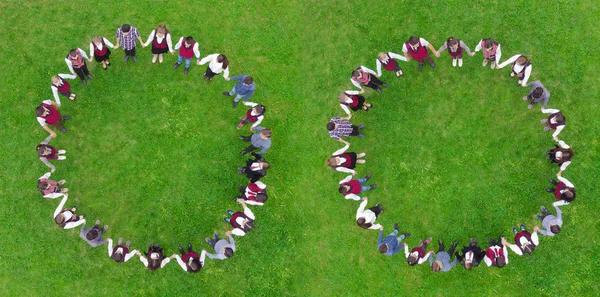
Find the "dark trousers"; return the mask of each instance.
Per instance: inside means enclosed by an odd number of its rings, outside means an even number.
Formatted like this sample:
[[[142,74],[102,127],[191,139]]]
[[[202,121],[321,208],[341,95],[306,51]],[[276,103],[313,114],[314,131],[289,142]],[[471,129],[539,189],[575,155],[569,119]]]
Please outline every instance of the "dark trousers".
[[[448,253],[451,257],[455,251],[455,250],[457,246],[457,244],[453,244],[448,252]],[[445,247],[444,247],[443,243],[440,243],[438,251],[439,252],[445,251]]]
[[[67,92],[60,92],[60,94],[68,98],[73,94],[69,91]]]
[[[249,146],[240,153],[242,154],[246,154],[255,150],[259,148],[254,146],[255,145],[251,145]]]
[[[431,56],[428,51],[426,55],[422,60],[415,60],[421,65],[422,65],[426,62],[431,63],[429,64],[433,63],[433,61]]]
[[[63,128],[62,124],[64,121],[64,117],[61,115],[58,121],[53,124],[49,124],[55,127],[60,130],[64,129],[64,126]]]
[[[84,62],[83,66],[80,68],[76,68],[74,67],[73,69],[78,76],[81,80],[85,80],[86,79],[86,75],[88,75],[90,74],[87,67],[86,63]]]
[[[368,209],[374,212],[376,217],[381,213],[383,209],[382,208],[382,207],[378,205],[379,206],[372,207]]]
[[[350,132],[350,136],[358,136],[360,133],[358,126],[352,125],[352,129],[353,129],[351,133]]]
[[[129,49],[124,49],[126,57],[127,56],[136,56],[136,49],[134,46],[134,48],[127,50]]]
[[[369,83],[364,86],[366,86],[373,89],[379,89],[380,86],[384,85],[384,82],[383,82],[373,75],[372,75]]]
[[[207,68],[204,75],[203,75],[204,77],[211,78],[215,76],[217,74],[213,72],[210,68],[211,67],[207,67]]]

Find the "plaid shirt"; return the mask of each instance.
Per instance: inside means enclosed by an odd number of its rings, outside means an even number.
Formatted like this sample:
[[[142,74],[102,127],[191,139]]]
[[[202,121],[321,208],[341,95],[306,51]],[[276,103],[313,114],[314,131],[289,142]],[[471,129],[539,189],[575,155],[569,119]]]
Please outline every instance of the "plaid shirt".
[[[120,40],[120,44],[119,44],[122,48],[126,50],[130,50],[136,47],[136,38],[140,36],[137,29],[136,28],[132,26],[129,32],[129,34],[125,35],[122,32],[120,27],[117,29],[116,34],[116,38]]]
[[[330,137],[336,139],[338,139],[343,136],[350,136],[353,130],[352,125],[349,121],[343,121],[338,117],[334,117],[329,121],[336,124],[338,126],[333,130],[329,131]]]

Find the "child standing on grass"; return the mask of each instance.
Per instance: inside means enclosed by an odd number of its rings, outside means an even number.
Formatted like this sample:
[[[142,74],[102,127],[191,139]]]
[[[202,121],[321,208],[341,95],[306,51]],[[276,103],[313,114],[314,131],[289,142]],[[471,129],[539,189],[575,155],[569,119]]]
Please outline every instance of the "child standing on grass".
[[[136,253],[140,256],[140,260],[144,265],[144,266],[148,268],[152,271],[156,271],[158,268],[162,268],[170,262],[171,258],[169,257],[165,258],[163,254],[163,249],[158,245],[154,245],[154,243],[151,243],[146,253],[145,251],[143,256],[140,252]]]
[[[528,83],[527,86],[531,87],[530,91],[528,95],[522,98],[525,101],[529,101],[528,109],[532,109],[535,104],[542,102],[542,108],[545,109],[547,105],[548,101],[550,97],[550,93],[538,79],[536,81]]]
[[[484,261],[488,267],[493,266],[500,268],[504,267],[508,262],[508,253],[507,248],[508,244],[502,235],[498,238],[498,241],[494,241],[492,238],[488,238],[489,246],[486,251],[486,254],[484,258]]]
[[[55,211],[53,215],[54,221],[59,228],[67,229],[71,229],[76,227],[84,223],[85,223],[84,215],[77,216],[75,213],[77,209],[77,207],[70,209],[64,208],[65,203],[68,199],[68,194],[65,194]]]
[[[158,58],[159,63],[163,63],[163,54],[170,52],[172,55],[175,52],[172,43],[171,36],[165,24],[159,24],[156,29],[151,32],[147,40],[143,45],[145,48],[148,44],[152,44],[151,50],[153,55],[152,63],[156,63]]]
[[[556,140],[561,131],[563,130],[566,124],[566,119],[560,110],[556,109],[548,109],[542,108],[541,111],[545,114],[549,114],[548,119],[543,119],[539,122],[544,125],[544,131],[555,130],[552,136]]]
[[[90,56],[89,61],[92,62],[92,55],[96,61],[102,64],[102,68],[107,71],[107,66],[110,66],[110,58],[111,52],[109,48],[115,47],[108,39],[98,36],[94,36],[92,41],[90,44]]]
[[[351,119],[352,115],[351,116],[350,109],[357,111],[361,110],[368,111],[372,106],[372,104],[366,102],[364,97],[360,95],[365,90],[357,91],[352,90],[348,90],[339,95],[338,98],[341,107],[347,115],[347,120]]]
[[[387,87],[388,85],[384,82],[378,79],[374,71],[364,66],[361,66],[352,72],[351,77],[351,81],[353,85],[361,90],[361,93],[364,92],[364,88],[361,86],[366,86],[375,90],[380,94],[382,94],[382,91],[380,87]]]
[[[385,210],[381,205],[381,203],[379,203],[375,206],[365,210],[365,208],[368,202],[368,197],[362,197],[363,201],[359,206],[356,213],[356,221],[358,226],[364,229],[370,229],[374,230],[379,229],[382,227],[380,224],[374,224],[379,214]]]
[[[131,242],[127,241],[123,246],[123,238],[119,238],[117,245],[113,249],[113,240],[110,238],[108,238],[108,253],[109,257],[116,261],[118,263],[122,263],[126,262],[131,258],[139,252],[136,250],[129,252]]]
[[[59,74],[52,77],[52,82],[51,89],[56,102],[58,108],[60,108],[61,102],[59,97],[59,93],[73,101],[75,101],[77,95],[71,92],[71,88],[69,83],[64,79],[73,79],[77,76],[73,74]]]
[[[236,249],[235,241],[232,235],[232,231],[228,231],[224,234],[229,238],[227,239],[220,239],[215,231],[213,235],[214,239],[206,238],[205,240],[214,250],[216,254],[207,253],[206,256],[212,259],[223,260],[232,257]]]
[[[252,205],[263,206],[268,198],[266,192],[266,186],[262,181],[250,182],[246,187],[238,186],[238,190],[242,193],[240,196],[235,197],[236,200],[241,199],[245,200],[248,205]]]
[[[48,132],[49,132],[51,137],[56,137],[56,133],[52,129],[47,126],[47,124],[54,126],[62,132],[66,133],[67,129],[62,126],[62,123],[70,118],[68,115],[62,116],[58,110],[59,105],[54,102],[50,100],[43,100],[41,105],[36,108],[36,114],[38,123]]]
[[[179,250],[181,254],[181,258],[179,255],[175,254],[170,257],[171,259],[175,258],[180,266],[183,270],[188,272],[195,273],[199,272],[203,267],[205,263],[206,249],[201,251],[200,255],[193,250],[191,243],[188,243],[187,250],[187,254],[180,245]]]
[[[404,251],[407,262],[410,266],[415,266],[415,265],[424,263],[430,256],[434,254],[434,251],[426,252],[427,245],[432,241],[431,237],[425,240],[421,240],[418,247],[412,248],[409,253],[408,245],[404,243]]]
[[[457,66],[462,67],[463,63],[463,48],[469,56],[473,56],[474,54],[466,44],[461,40],[457,39],[453,37],[449,37],[446,42],[439,48],[437,52],[440,53],[447,49],[448,53],[452,58],[452,66],[455,67]]]
[[[428,48],[434,53],[436,57],[439,57],[440,55],[430,43],[426,40],[422,38],[415,36],[411,36],[408,41],[403,44],[402,50],[407,61],[413,59],[419,63],[418,71],[422,71],[423,66],[425,62],[428,62],[432,68],[435,68],[435,64],[432,59],[427,49]]]
[[[428,259],[433,272],[437,272],[441,271],[446,272],[450,271],[457,263],[457,259],[455,256],[454,261],[450,262],[450,260],[458,244],[456,240],[450,248],[447,253],[442,241],[438,238],[439,249],[435,256],[436,257],[432,256]]]
[[[241,204],[243,208],[243,212],[234,212],[231,210],[226,210],[227,214],[231,216],[231,218],[227,217],[224,217],[223,220],[228,223],[234,228],[230,233],[239,236],[243,236],[254,228],[253,224],[255,217],[252,211],[247,206],[243,199],[236,200]]]
[[[198,65],[200,61],[200,52],[198,48],[198,43],[194,40],[192,36],[185,37],[181,37],[175,46],[174,50],[179,50],[178,55],[178,61],[174,64],[173,69],[178,68],[183,62],[185,59],[185,64],[184,75],[188,74],[191,63],[193,57],[196,56],[197,61]]]
[[[124,24],[116,30],[116,44],[115,49],[122,47],[125,52],[124,62],[127,62],[130,56],[134,60],[132,61],[137,62],[136,51],[136,38],[144,48],[145,47],[137,29],[129,24]]]
[[[562,171],[559,171],[557,174],[558,181],[551,179],[550,183],[556,186],[553,188],[547,188],[546,191],[554,194],[557,200],[558,205],[567,205],[576,199],[576,194],[574,186],[571,182],[562,176]]]
[[[369,186],[363,185],[371,178],[372,174],[367,174],[364,178],[352,179],[353,175],[349,175],[345,178],[339,182],[340,186],[339,189],[339,193],[343,195],[345,199],[350,199],[355,200],[360,202],[361,198],[358,194],[377,188],[378,186],[377,184],[373,184]]]
[[[501,45],[492,39],[490,38],[486,38],[479,41],[473,52],[478,52],[481,50],[484,57],[482,64],[483,68],[491,61],[491,69],[493,69],[500,63],[500,59],[502,55],[501,49]]]
[[[250,130],[251,132],[261,123],[264,118],[264,114],[266,110],[266,106],[251,102],[244,102],[244,105],[251,107],[247,111],[245,117],[241,118],[238,124],[237,129],[241,129],[245,124],[252,123]]]
[[[509,76],[511,77],[517,76],[518,80],[517,85],[521,85],[523,87],[527,87],[527,82],[530,77],[532,69],[532,65],[531,64],[530,59],[525,56],[519,54],[513,56],[504,62],[498,65],[498,69],[500,69],[511,63],[512,63],[512,71]]]
[[[398,54],[391,52],[379,52],[376,61],[377,75],[378,79],[382,74],[381,70],[382,66],[388,71],[394,71],[397,77],[404,76],[399,64],[395,59],[401,60],[407,62],[407,58]]]
[[[238,81],[231,91],[224,91],[223,94],[225,96],[232,96],[237,94],[233,101],[232,107],[235,108],[240,100],[244,102],[248,101],[252,96],[255,90],[255,84],[252,77],[248,75],[238,75],[230,78],[229,80]]]
[[[89,58],[83,49],[77,48],[78,49],[73,49],[69,52],[65,58],[65,61],[69,69],[72,74],[77,74],[84,86],[87,85],[86,77],[92,79],[94,77],[90,74],[85,60]]]
[[[226,56],[222,54],[215,53],[207,56],[200,60],[199,65],[203,65],[209,63],[205,72],[202,77],[208,82],[210,82],[214,76],[222,72],[225,80],[229,82],[229,62]]]
[[[512,251],[518,255],[531,254],[539,244],[539,239],[537,233],[539,227],[535,226],[533,231],[533,233],[528,232],[522,223],[520,226],[520,231],[515,227],[512,228],[513,232],[514,232],[515,236],[514,240],[515,244],[508,244],[506,241],[502,244],[508,245]]]
[[[54,199],[68,194],[68,188],[62,188],[60,187],[66,183],[65,179],[58,182],[50,179],[52,172],[48,172],[41,176],[38,180],[38,189],[41,193],[44,198]]]
[[[363,152],[359,154],[354,152],[350,152],[346,153],[346,151],[349,147],[350,143],[342,139],[338,141],[345,143],[344,147],[334,152],[331,157],[327,160],[327,165],[336,171],[340,172],[351,173],[352,175],[356,175],[356,171],[352,169],[354,169],[357,163],[364,164],[366,161],[362,158],[367,154]]]
[[[55,166],[51,164],[48,160],[66,160],[66,156],[63,155],[66,153],[66,150],[57,150],[55,147],[48,144],[53,137],[54,136],[50,135],[42,142],[36,148],[39,158],[44,164],[50,168],[52,174],[56,170]]]

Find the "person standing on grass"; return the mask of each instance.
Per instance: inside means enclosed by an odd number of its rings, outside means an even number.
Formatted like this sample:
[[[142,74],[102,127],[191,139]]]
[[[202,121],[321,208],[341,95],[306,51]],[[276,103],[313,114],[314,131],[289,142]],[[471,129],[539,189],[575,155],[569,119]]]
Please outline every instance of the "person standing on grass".
[[[251,210],[247,206],[243,199],[236,200],[241,204],[243,208],[243,212],[234,212],[231,210],[226,210],[227,214],[231,216],[231,218],[227,217],[224,217],[223,220],[228,223],[234,228],[230,233],[239,236],[243,236],[254,228],[253,223],[255,219],[255,216]]]
[[[195,55],[196,57],[198,65],[200,61],[200,52],[198,48],[199,46],[192,36],[185,37],[181,37],[175,46],[174,50],[178,50],[178,61],[174,64],[173,69],[178,68],[183,62],[185,59],[185,64],[184,75],[188,74],[192,59]]]
[[[446,252],[442,241],[438,238],[439,249],[435,256],[436,257],[432,256],[428,259],[433,272],[437,272],[441,271],[446,272],[450,271],[457,263],[457,259],[455,256],[454,261],[450,262],[450,260],[459,242],[455,241],[454,242],[450,249]]]
[[[540,227],[535,226],[533,231],[533,233],[528,232],[522,223],[520,226],[520,231],[515,227],[512,228],[513,232],[514,232],[515,236],[514,240],[515,244],[509,244],[506,241],[502,244],[508,245],[511,250],[518,255],[531,254],[539,244],[539,239],[537,233]]]
[[[254,159],[247,159],[245,167],[238,167],[238,174],[245,174],[250,181],[250,183],[255,183],[267,174],[267,169],[270,169],[270,164],[261,156],[255,153],[251,153]]]
[[[61,104],[59,93],[75,102],[77,94],[71,93],[71,88],[69,83],[64,79],[75,79],[77,75],[71,74],[73,75],[67,74],[59,74],[52,77],[52,83],[51,88],[56,104],[59,109]]]
[[[536,214],[536,218],[540,219],[544,229],[540,229],[537,225],[536,227],[539,231],[540,234],[548,236],[553,236],[556,234],[560,233],[563,222],[562,217],[562,212],[559,207],[559,205],[553,205],[556,211],[556,216],[549,213],[545,206],[541,206],[540,211],[541,209],[541,214]]]
[[[558,181],[551,179],[550,183],[556,186],[553,188],[547,188],[546,191],[554,194],[557,200],[558,205],[567,205],[576,199],[576,194],[574,186],[571,182],[562,176],[562,171],[559,171],[557,174]]]
[[[507,248],[508,244],[502,234],[496,243],[492,238],[488,238],[489,246],[486,251],[486,254],[484,258],[484,261],[488,267],[493,266],[500,268],[504,267],[508,262],[508,253]]]
[[[421,240],[418,247],[412,248],[409,253],[408,245],[404,243],[404,251],[407,262],[410,266],[415,266],[415,265],[424,263],[430,256],[434,254],[434,251],[426,252],[427,245],[432,241],[431,237],[425,240]]]
[[[54,136],[50,135],[42,142],[36,148],[39,158],[44,164],[50,168],[52,174],[56,170],[55,166],[51,164],[48,160],[66,160],[66,156],[63,155],[66,153],[66,150],[57,150],[55,147],[48,144],[53,137]]]
[[[254,81],[252,77],[248,75],[236,75],[238,76],[231,77],[230,80],[237,81],[236,85],[233,87],[231,91],[224,91],[223,94],[225,96],[232,96],[235,94],[237,94],[233,101],[233,108],[235,108],[240,100],[244,102],[248,101],[252,96],[255,90],[255,85]]]
[[[463,63],[463,50],[465,50],[469,56],[473,56],[475,53],[471,52],[469,47],[461,40],[457,39],[453,37],[449,37],[446,42],[439,48],[437,52],[440,53],[445,50],[447,50],[449,55],[452,57],[452,66],[455,67],[457,66],[462,67]]]
[[[425,62],[428,62],[432,68],[435,68],[435,64],[432,59],[427,49],[428,48],[434,53],[436,57],[439,57],[440,55],[430,43],[426,40],[415,36],[411,36],[408,41],[403,44],[402,50],[407,61],[413,59],[419,63],[418,71],[421,71]]]
[[[338,98],[341,107],[347,115],[347,120],[351,119],[352,115],[351,116],[350,109],[356,112],[360,110],[368,111],[372,106],[372,104],[366,102],[364,97],[360,95],[364,90],[359,91],[349,90],[339,94]]]
[[[327,129],[329,132],[330,137],[336,140],[340,141],[341,137],[356,136],[364,138],[364,135],[359,131],[366,126],[362,125],[357,126],[353,125],[348,120],[349,118],[334,117],[329,121],[327,125]]]
[[[483,259],[486,253],[478,245],[476,238],[470,238],[468,246],[464,246],[462,250],[463,255],[461,256],[457,251],[455,254],[456,259],[458,259],[459,263],[464,266],[466,270],[470,270],[473,267],[477,267]]]
[[[134,60],[132,61],[137,62],[136,51],[136,38],[144,48],[145,47],[137,29],[129,24],[124,24],[116,30],[116,44],[115,49],[122,47],[125,52],[124,62],[127,62],[130,56]]]
[[[143,256],[141,252],[136,252],[139,257],[141,262],[143,263],[145,267],[149,268],[151,271],[155,271],[159,268],[163,268],[171,261],[171,257],[164,257],[163,253],[163,249],[158,245],[154,245],[154,243],[151,243],[146,253],[145,251]]]
[[[171,35],[167,28],[165,24],[159,24],[156,29],[151,32],[147,40],[143,45],[145,47],[150,44],[152,45],[151,49],[153,56],[152,63],[156,63],[157,59],[161,64],[163,61],[163,54],[170,52],[172,55],[175,52],[172,44]]]
[[[560,110],[556,109],[548,109],[542,108],[541,111],[545,114],[550,114],[547,119],[543,119],[539,122],[544,125],[544,131],[555,130],[555,131],[551,136],[556,140],[561,131],[563,130],[566,124],[566,119]]]
[[[229,64],[228,60],[226,56],[222,54],[215,53],[207,56],[200,60],[199,65],[203,65],[209,63],[205,72],[202,77],[209,83],[215,75],[222,73],[225,80],[228,81],[230,80],[229,75]]]
[[[91,62],[93,57],[97,62],[101,63],[104,70],[107,70],[107,66],[110,66],[110,58],[111,52],[109,48],[111,48],[115,46],[107,39],[103,37],[98,36],[94,36],[92,41],[90,44],[90,54],[89,61]]]
[[[572,157],[574,156],[574,152],[572,151],[570,146],[563,141],[556,138],[554,139],[558,141],[558,145],[555,145],[555,148],[550,150],[546,152],[548,160],[552,163],[558,163],[561,172],[565,170],[570,165]]]
[[[252,123],[250,130],[251,132],[261,123],[264,118],[264,114],[266,110],[266,106],[251,102],[244,102],[243,104],[251,107],[247,111],[245,117],[241,118],[238,124],[237,129],[241,129],[245,124]]]
[[[227,239],[220,239],[216,231],[215,231],[213,235],[214,239],[206,238],[205,240],[214,250],[216,254],[207,253],[206,256],[212,259],[223,260],[232,257],[236,249],[235,241],[232,235],[232,231],[228,231],[224,234],[229,238]]]
[[[59,105],[54,102],[50,100],[43,100],[41,105],[36,108],[36,114],[38,123],[48,132],[49,132],[52,137],[56,137],[56,133],[46,125],[49,124],[57,128],[62,132],[66,133],[68,130],[62,126],[62,123],[70,118],[68,115],[62,116],[58,110]]]
[[[242,193],[239,196],[235,197],[235,200],[239,199],[243,199],[248,205],[252,205],[263,206],[268,198],[266,192],[266,186],[262,181],[250,182],[246,187],[238,186],[238,190]]]
[[[381,205],[381,203],[379,203],[375,206],[365,210],[365,208],[368,202],[368,197],[362,197],[363,201],[359,206],[356,213],[356,221],[358,226],[364,229],[370,229],[374,230],[383,227],[379,224],[374,224],[379,214],[385,210]]]
[[[407,58],[401,55],[391,52],[379,52],[376,61],[377,74],[376,75],[378,78],[381,77],[382,73],[381,69],[382,67],[388,71],[394,71],[397,77],[404,76],[404,74],[401,69],[399,64],[395,59],[401,60],[407,62]]]
[[[77,74],[81,81],[84,86],[87,85],[86,77],[92,79],[94,77],[90,74],[85,60],[89,58],[83,49],[77,48],[78,49],[73,49],[69,52],[65,58],[65,61],[69,69],[72,74]]]
[[[380,94],[382,94],[382,91],[380,87],[387,87],[388,85],[384,82],[378,79],[374,71],[364,66],[361,66],[352,72],[351,76],[351,80],[352,84],[361,90],[361,92],[364,92],[364,88],[361,86],[366,86],[375,90]]]
[[[43,198],[54,199],[68,194],[68,188],[61,188],[66,182],[65,180],[61,180],[58,182],[50,179],[52,172],[48,172],[41,176],[38,180],[38,190],[42,193]]]
[[[545,109],[547,105],[548,101],[550,97],[550,93],[538,79],[536,81],[528,83],[527,86],[531,87],[530,91],[528,95],[522,98],[525,101],[529,101],[528,109],[532,109],[534,105],[541,102],[542,104],[542,108]]]
[[[350,199],[355,200],[360,202],[361,198],[358,194],[377,188],[378,186],[377,184],[373,184],[369,186],[363,185],[371,178],[372,174],[367,174],[364,178],[352,179],[353,175],[349,175],[345,178],[339,182],[340,186],[339,189],[339,193],[343,195],[345,199]]]
[[[123,238],[119,238],[117,245],[113,249],[113,240],[110,238],[108,238],[108,253],[109,257],[116,261],[118,263],[122,263],[126,262],[134,256],[138,254],[138,250],[129,251],[130,246],[131,242],[127,241],[123,246]]]
[[[239,136],[238,138],[251,144],[248,147],[239,153],[242,155],[252,152],[257,149],[262,149],[256,154],[261,155],[267,152],[271,145],[272,130],[260,126],[256,126],[250,131],[255,131],[255,133],[249,136]]]
[[[357,163],[363,164],[366,162],[362,158],[367,154],[363,152],[358,154],[354,152],[350,152],[346,153],[346,151],[349,147],[350,143],[340,138],[340,142],[346,143],[344,147],[334,152],[331,157],[327,160],[327,165],[334,170],[340,172],[351,173],[352,175],[356,175],[356,171],[354,169]]]
[[[70,209],[64,208],[65,203],[68,199],[68,194],[65,194],[55,211],[53,215],[54,221],[59,228],[66,229],[71,229],[76,227],[84,223],[85,223],[84,215],[77,216],[75,213],[77,209],[77,207]]]
[[[86,229],[86,224],[84,223],[81,228],[80,233],[80,238],[84,239],[89,245],[93,247],[97,247],[104,244],[109,240],[102,240],[102,235],[107,229],[109,225],[105,225],[100,229],[99,224],[100,226],[100,220],[96,220],[95,225],[91,227]]]
[[[527,82],[530,77],[532,69],[532,65],[531,64],[530,59],[523,55],[517,54],[497,66],[499,70],[512,62],[512,71],[509,76],[511,77],[517,76],[518,80],[517,85],[521,85],[523,87],[527,87]]]
[[[491,69],[494,69],[500,62],[502,54],[501,49],[501,45],[492,39],[490,38],[486,38],[479,41],[473,52],[478,52],[481,50],[484,57],[482,64],[483,68],[491,61]]]
[[[411,235],[410,233],[404,233],[397,237],[395,237],[399,234],[398,227],[399,229],[398,223],[394,223],[394,231],[386,236],[384,239],[383,234],[383,230],[384,230],[383,226],[380,226],[379,229],[380,230],[377,243],[379,252],[384,255],[388,256],[392,256],[397,253],[401,251],[406,244],[400,244],[403,240]]]
[[[180,266],[183,270],[188,272],[195,273],[199,272],[203,267],[205,263],[206,249],[201,251],[200,255],[193,250],[191,243],[188,243],[187,250],[187,254],[180,245],[179,250],[181,254],[181,257],[177,254],[172,255],[170,258],[171,259],[175,258]]]

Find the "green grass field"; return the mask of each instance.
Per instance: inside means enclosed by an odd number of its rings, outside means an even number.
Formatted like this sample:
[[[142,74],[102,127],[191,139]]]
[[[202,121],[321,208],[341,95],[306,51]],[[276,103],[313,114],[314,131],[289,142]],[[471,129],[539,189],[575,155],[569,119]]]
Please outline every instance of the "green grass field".
[[[108,295],[203,296],[373,296],[378,295],[469,296],[598,296],[599,192],[593,185],[598,179],[600,109],[598,35],[600,9],[595,1],[483,1],[474,3],[422,1],[422,9],[407,1],[360,2],[356,1],[207,1],[190,3],[147,1],[123,2],[110,0],[89,2],[7,1],[0,3],[3,41],[0,45],[3,116],[0,195],[4,206],[0,210],[0,296],[103,296]],[[379,254],[376,247],[378,232],[356,228],[354,217],[358,202],[343,199],[337,192],[337,182],[346,176],[327,169],[325,159],[342,145],[330,139],[324,125],[331,117],[344,114],[335,99],[341,91],[354,88],[348,79],[352,70],[362,64],[374,70],[377,51],[401,52],[401,46],[412,34],[424,37],[437,48],[451,35],[462,39],[473,49],[480,38],[493,37],[502,44],[503,60],[520,53],[532,57],[533,69],[531,80],[541,80],[552,94],[548,107],[562,109],[569,123],[560,135],[577,153],[564,175],[576,185],[579,199],[563,208],[564,230],[556,237],[540,237],[541,245],[531,256],[519,257],[511,252],[508,265],[503,269],[479,267],[469,272],[458,266],[448,273],[432,273],[428,266],[408,267],[401,253],[389,258]],[[201,56],[220,52],[229,56],[232,75],[252,74],[258,87],[252,101],[267,105],[268,110],[263,125],[274,130],[273,146],[265,156],[274,166],[263,180],[269,187],[269,200],[263,208],[253,206],[257,228],[243,238],[236,237],[238,250],[233,258],[223,261],[208,260],[201,274],[183,273],[175,261],[153,274],[136,257],[121,265],[107,258],[106,246],[93,249],[78,237],[79,229],[62,230],[53,225],[52,214],[60,200],[41,199],[35,181],[47,171],[33,149],[48,135],[35,120],[34,109],[44,99],[51,98],[50,76],[69,72],[63,58],[71,48],[78,47],[88,51],[92,36],[102,35],[114,42],[116,28],[126,22],[138,28],[144,42],[157,23],[167,23],[175,41],[181,36],[193,35],[200,44]],[[150,49],[138,47],[139,62],[123,64],[123,50],[113,50],[112,67],[106,72],[95,62],[88,64],[94,77],[85,88],[76,79],[72,83],[78,102],[63,99],[62,112],[73,117],[51,145],[68,150],[66,161],[56,161],[55,179],[67,179],[70,196],[67,207],[78,206],[90,223],[97,219],[110,226],[105,237],[130,239],[134,249],[145,250],[150,242],[160,243],[168,256],[180,246],[192,242],[197,250],[210,248],[202,239],[216,230],[222,234],[229,226],[222,221],[226,209],[242,209],[232,199],[245,181],[235,170],[246,160],[237,153],[246,145],[236,137],[248,133],[234,128],[246,107],[231,108],[231,101],[220,94],[234,85],[218,76],[208,85],[201,79],[205,66],[193,66],[188,76],[171,68],[177,56],[166,55],[165,63],[152,65]],[[484,246],[487,238],[504,234],[512,241],[511,227],[523,222],[531,229],[539,220],[532,218],[542,204],[550,208],[554,198],[544,190],[559,168],[546,162],[544,152],[554,145],[550,133],[544,133],[538,121],[546,116],[519,99],[529,91],[508,78],[509,69],[493,70],[481,67],[481,54],[464,58],[464,68],[453,68],[448,53],[442,53],[434,70],[427,66],[419,73],[415,62],[401,64],[407,76],[399,79],[387,72],[381,77],[390,85],[381,96],[369,90],[365,97],[376,106],[367,113],[354,113],[353,124],[366,124],[365,139],[351,139],[351,151],[367,152],[367,164],[357,167],[360,176],[370,172],[380,187],[367,194],[371,204],[381,201],[387,209],[378,220],[390,232],[395,221],[414,235],[405,241],[412,247],[425,237],[442,238],[448,246],[456,239],[462,245],[475,235]]]

